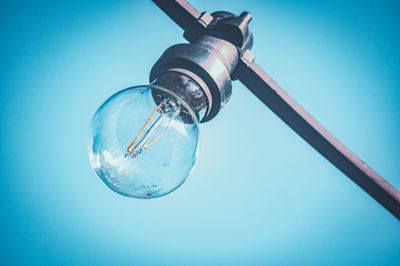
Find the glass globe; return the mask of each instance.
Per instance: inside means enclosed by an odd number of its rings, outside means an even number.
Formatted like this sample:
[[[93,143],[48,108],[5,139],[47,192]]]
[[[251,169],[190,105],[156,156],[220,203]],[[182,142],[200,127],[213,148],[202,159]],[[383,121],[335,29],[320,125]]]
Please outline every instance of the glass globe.
[[[173,191],[181,185],[190,174],[196,162],[198,155],[199,132],[197,118],[194,112],[184,100],[169,90],[154,85],[133,87],[120,91],[112,96],[102,104],[95,114],[91,122],[90,133],[89,156],[91,164],[97,174],[107,186],[116,192],[125,196],[140,198],[153,198],[162,196]]]

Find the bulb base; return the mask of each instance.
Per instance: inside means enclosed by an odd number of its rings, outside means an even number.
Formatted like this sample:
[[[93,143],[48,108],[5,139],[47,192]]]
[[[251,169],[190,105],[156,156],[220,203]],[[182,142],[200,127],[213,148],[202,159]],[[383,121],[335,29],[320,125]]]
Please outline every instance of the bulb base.
[[[193,110],[200,113],[200,122],[205,122],[212,119],[228,101],[232,93],[231,74],[238,62],[239,58],[239,53],[235,45],[227,41],[208,35],[203,35],[198,38],[198,40],[190,44],[177,44],[167,49],[153,67],[150,74],[150,82],[154,84],[171,90],[186,100]]]

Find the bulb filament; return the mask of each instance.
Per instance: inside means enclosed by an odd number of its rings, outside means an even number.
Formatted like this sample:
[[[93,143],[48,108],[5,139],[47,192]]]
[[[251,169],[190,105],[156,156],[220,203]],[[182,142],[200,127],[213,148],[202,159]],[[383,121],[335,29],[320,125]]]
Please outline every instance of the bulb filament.
[[[129,154],[130,157],[134,158],[144,150],[148,149],[152,145],[166,135],[172,119],[176,117],[179,113],[179,107],[177,103],[169,99],[165,99],[153,110],[149,117],[146,121],[137,135],[128,147],[125,156],[126,158]],[[166,121],[167,125],[164,130],[150,141],[150,139],[161,125]],[[155,115],[157,112],[159,115],[147,130],[141,137],[141,135],[145,130],[147,126]]]

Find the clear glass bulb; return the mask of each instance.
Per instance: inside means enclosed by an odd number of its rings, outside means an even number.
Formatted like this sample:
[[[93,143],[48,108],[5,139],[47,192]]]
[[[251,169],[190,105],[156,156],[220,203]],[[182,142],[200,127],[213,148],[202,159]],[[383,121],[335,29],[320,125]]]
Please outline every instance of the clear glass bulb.
[[[197,116],[185,101],[170,90],[158,86],[150,85],[129,88],[116,93],[103,103],[94,116],[91,123],[90,133],[91,141],[89,145],[89,155],[91,164],[98,175],[106,185],[116,192],[126,196],[138,198],[150,198],[159,197],[171,192],[180,186],[190,174],[196,162],[198,155],[199,132]]]

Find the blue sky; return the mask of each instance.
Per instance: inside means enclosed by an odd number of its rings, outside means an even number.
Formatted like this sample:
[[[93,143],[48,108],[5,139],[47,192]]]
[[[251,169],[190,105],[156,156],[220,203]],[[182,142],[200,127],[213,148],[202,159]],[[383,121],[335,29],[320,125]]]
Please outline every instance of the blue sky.
[[[234,82],[231,100],[216,118],[201,126],[200,156],[192,176],[176,191],[164,197],[148,201],[125,198],[109,190],[91,169],[87,153],[89,121],[101,103],[118,90],[135,85],[147,83],[150,69],[162,52],[171,45],[184,41],[181,30],[150,1],[9,1],[0,3],[1,60],[0,75],[1,162],[2,178],[0,189],[1,225],[1,261],[5,264],[35,264],[46,265],[85,264],[108,265],[112,264],[165,265],[212,264],[227,265],[313,265],[398,265],[400,261],[400,226],[397,220],[304,142],[238,82]],[[201,11],[227,10],[237,14],[245,10],[253,13],[254,52],[258,64],[327,129],[393,185],[400,189],[400,64],[399,5],[394,1],[249,1],[192,0],[192,4]]]

